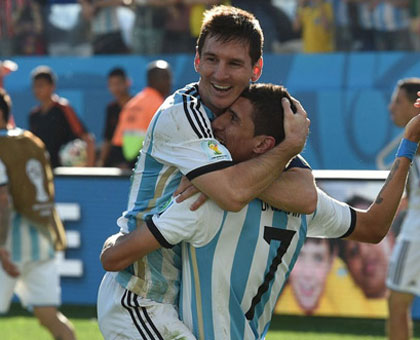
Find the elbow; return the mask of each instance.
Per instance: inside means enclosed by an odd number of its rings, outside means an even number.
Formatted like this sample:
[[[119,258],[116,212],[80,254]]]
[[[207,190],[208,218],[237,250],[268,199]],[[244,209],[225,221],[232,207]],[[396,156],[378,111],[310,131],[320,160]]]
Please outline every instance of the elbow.
[[[112,272],[120,271],[124,269],[124,267],[119,264],[118,261],[112,260],[105,252],[101,254],[100,259],[102,266],[105,271]]]
[[[215,200],[217,204],[221,209],[233,212],[238,212],[244,208],[249,202],[252,199],[246,199],[241,193],[237,192],[231,192],[230,194],[226,194],[221,197],[220,198]]]
[[[301,208],[303,214],[311,214],[315,212],[317,205],[318,196],[317,193],[316,189],[314,188],[315,189],[307,192],[307,195],[305,195],[305,199]]]

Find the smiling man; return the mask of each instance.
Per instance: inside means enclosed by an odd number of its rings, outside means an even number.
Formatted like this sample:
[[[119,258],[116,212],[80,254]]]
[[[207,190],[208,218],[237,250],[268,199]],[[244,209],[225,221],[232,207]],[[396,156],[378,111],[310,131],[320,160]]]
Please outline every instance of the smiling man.
[[[217,6],[206,12],[198,41],[194,65],[200,76],[198,83],[189,84],[168,97],[156,113],[148,129],[142,149],[133,174],[127,207],[117,223],[121,231],[126,233],[135,230],[145,217],[160,210],[172,196],[183,175],[222,208],[231,211],[238,211],[258,195],[274,206],[296,212],[312,212],[316,205],[316,192],[310,169],[293,169],[283,174],[284,167],[303,147],[310,127],[305,110],[299,104],[295,115],[289,108],[285,121],[285,141],[256,159],[234,164],[228,151],[215,139],[211,126],[211,121],[233,103],[250,82],[259,80],[262,70],[262,57],[263,35],[259,24],[253,15],[237,8],[226,6]],[[180,260],[180,248],[168,251],[158,251],[140,260],[116,275],[105,275],[103,285],[114,284],[128,292],[111,302],[100,294],[98,301],[98,311],[101,330],[106,338],[120,336],[121,329],[114,325],[112,321],[125,326],[123,335],[130,339],[138,339],[142,333],[166,328],[169,320],[157,317],[156,323],[149,318],[154,306],[150,301],[174,304],[179,288],[178,271],[172,267]],[[121,302],[124,295],[133,298],[123,306]],[[216,153],[209,145],[217,146],[220,153]],[[137,305],[141,307],[140,322],[137,312]],[[137,322],[143,325],[141,331],[136,327]],[[151,278],[153,284],[146,283],[145,278]]]
[[[358,241],[375,243],[380,241],[388,231],[401,198],[412,155],[407,152],[399,152],[389,176],[373,205],[366,211],[353,209],[347,204],[334,200],[318,189],[318,201],[315,213],[307,215],[290,213],[273,207],[256,198],[238,212],[230,212],[222,209],[210,200],[194,212],[189,207],[194,197],[179,203],[174,199],[157,213],[148,217],[135,231],[118,239],[116,245],[104,249],[101,259],[106,270],[120,270],[150,252],[162,247],[166,250],[182,242],[182,288],[179,299],[180,317],[198,339],[263,339],[268,329],[276,302],[307,236],[323,238],[346,238]],[[283,87],[263,84],[251,85],[229,109],[212,122],[215,135],[229,150],[234,161],[254,159],[281,144],[284,138],[283,117],[291,113],[284,103],[289,96]],[[420,139],[420,116],[416,116],[408,125],[404,137],[416,144]],[[291,165],[305,167],[301,160],[295,158]],[[101,294],[108,297],[113,295],[104,289]],[[153,282],[146,277],[145,282],[153,286]]]

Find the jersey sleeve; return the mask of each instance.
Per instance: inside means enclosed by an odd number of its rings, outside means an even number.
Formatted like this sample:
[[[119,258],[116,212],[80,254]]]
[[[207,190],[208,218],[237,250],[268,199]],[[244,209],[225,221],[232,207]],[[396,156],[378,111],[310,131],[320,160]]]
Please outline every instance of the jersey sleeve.
[[[203,174],[233,165],[232,159],[228,150],[214,138],[211,126],[211,122],[203,108],[200,108],[199,102],[186,102],[183,104],[179,104],[167,107],[165,104],[154,118],[151,125],[143,148],[154,158],[163,163],[169,164],[177,168],[191,180]]]
[[[200,247],[211,241],[221,225],[223,215],[223,211],[217,207],[215,203],[209,200],[205,204],[195,211],[190,210],[191,204],[197,199],[196,195],[178,204],[174,199],[163,212],[149,217],[146,220],[147,226],[158,241],[164,247],[169,248],[183,241],[191,243],[194,247]]]
[[[338,238],[349,236],[354,229],[356,221],[356,213],[351,207],[344,203],[340,202],[329,196],[321,190],[317,188],[318,196],[318,201],[316,211],[311,216],[311,220],[309,221],[307,237]]]
[[[7,174],[6,167],[0,157],[0,186],[3,185],[7,184],[9,180]]]

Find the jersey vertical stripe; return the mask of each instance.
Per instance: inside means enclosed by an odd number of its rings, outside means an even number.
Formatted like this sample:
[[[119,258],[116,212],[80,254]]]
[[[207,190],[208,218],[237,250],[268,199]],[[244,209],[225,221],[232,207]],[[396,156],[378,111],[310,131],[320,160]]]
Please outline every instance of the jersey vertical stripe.
[[[215,171],[214,164],[227,163],[231,164],[231,158],[227,151],[219,156],[214,158],[202,144],[212,140],[213,136],[211,128],[212,113],[202,105],[199,96],[197,84],[190,84],[167,98],[154,116],[148,128],[143,146],[132,177],[127,209],[118,220],[117,224],[123,232],[130,232],[136,228],[138,221],[144,220],[147,215],[158,213],[165,208],[179,184],[182,174],[186,174],[198,168],[208,171]],[[173,303],[177,298],[179,287],[179,279],[181,263],[180,256],[180,248],[176,247],[170,249],[159,250],[148,255],[117,275],[117,281],[125,288],[145,298],[151,299],[157,302]]]
[[[18,213],[14,213],[12,217],[12,227],[7,242],[7,246],[11,253],[12,261],[20,263],[31,261],[40,261],[53,258],[55,253],[52,240],[41,232],[28,220]]]
[[[173,203],[163,213],[153,216],[153,225],[148,225],[163,238],[162,244],[176,244],[183,241],[183,277],[180,306],[182,310],[180,314],[185,323],[199,339],[259,339],[266,333],[278,297],[296,260],[307,234],[333,238],[339,237],[347,232],[354,222],[349,207],[328,197],[320,191],[318,201],[316,217],[290,213],[278,210],[258,200],[254,200],[239,212],[225,212],[210,201],[195,212],[187,210],[191,202]]]

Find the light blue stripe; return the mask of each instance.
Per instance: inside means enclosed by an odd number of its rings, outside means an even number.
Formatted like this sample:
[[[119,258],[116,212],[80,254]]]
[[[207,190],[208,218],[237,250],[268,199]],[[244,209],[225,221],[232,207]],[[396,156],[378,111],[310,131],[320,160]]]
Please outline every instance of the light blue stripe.
[[[192,264],[191,249],[192,248],[191,244],[186,245],[187,249],[190,268],[189,268],[191,275],[191,280],[190,284],[191,288],[191,297],[190,306],[192,318],[192,331],[194,335],[195,335],[198,340],[199,336],[199,330],[198,326],[197,309],[196,290],[194,278],[194,272]],[[181,289],[180,301],[181,300],[183,300],[183,293]],[[182,321],[181,314],[180,316],[180,317]]]
[[[244,298],[253,298],[248,296],[244,296],[247,283],[259,235],[259,228],[262,210],[262,202],[259,200],[253,200],[248,205],[247,213],[236,248],[233,263],[233,268],[230,279],[232,288],[229,300],[230,325],[231,339],[244,339],[245,317],[240,305]],[[242,270],[235,270],[235,268],[241,268]]]
[[[16,214],[13,220],[12,225],[13,230],[12,231],[12,261],[16,262],[20,262],[22,258],[21,247],[22,247],[21,230],[21,221],[22,219],[20,214],[16,213]]]
[[[223,217],[218,233],[215,236],[210,243],[205,246],[200,248],[196,248],[197,266],[198,266],[200,283],[202,302],[202,311],[204,326],[204,332],[206,339],[215,339],[214,333],[213,308],[212,279],[213,271],[210,269],[213,268],[213,263],[217,245],[228,213],[225,210]]]
[[[39,233],[37,229],[34,226],[30,225],[29,224],[29,228],[31,247],[31,259],[34,261],[39,261],[40,259],[39,237]]]

